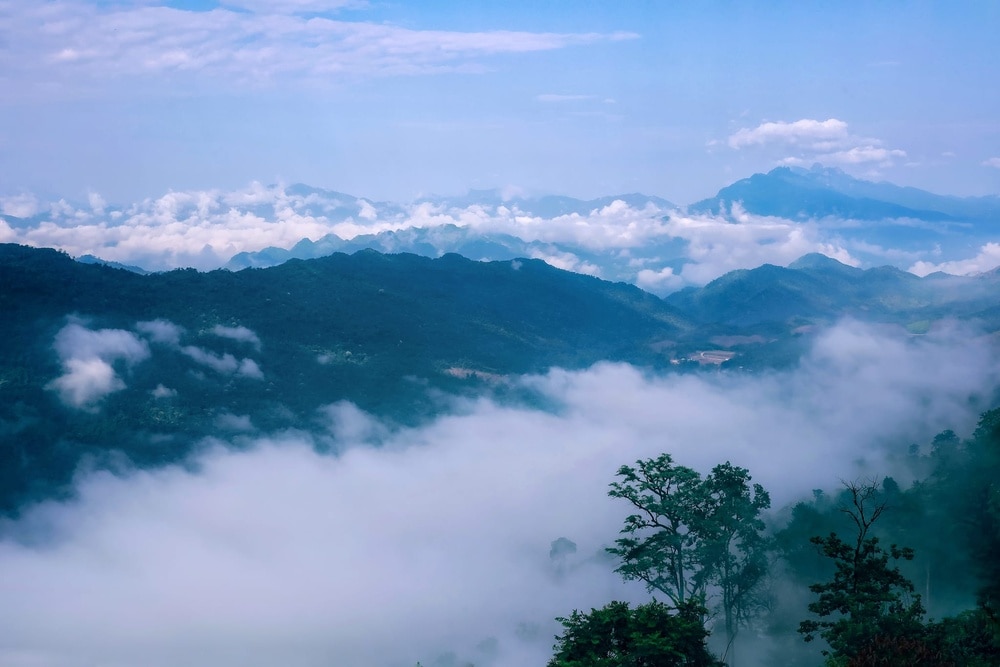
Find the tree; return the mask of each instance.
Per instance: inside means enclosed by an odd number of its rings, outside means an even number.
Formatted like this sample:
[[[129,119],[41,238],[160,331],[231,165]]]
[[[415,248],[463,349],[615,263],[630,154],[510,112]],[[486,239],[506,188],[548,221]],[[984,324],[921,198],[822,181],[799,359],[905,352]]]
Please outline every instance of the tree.
[[[876,481],[845,483],[852,505],[840,508],[854,523],[856,532],[853,543],[844,541],[835,532],[826,537],[813,537],[810,541],[819,547],[824,556],[834,561],[835,571],[832,581],[808,587],[820,597],[808,605],[809,610],[824,620],[802,620],[798,630],[807,642],[812,641],[817,633],[828,642],[834,658],[851,658],[880,638],[920,640],[925,632],[921,620],[924,612],[919,595],[914,594],[914,585],[901,574],[897,566],[890,566],[889,560],[913,559],[913,550],[892,544],[887,552],[880,546],[878,538],[871,535],[871,527],[882,515],[886,508],[885,502],[878,502]],[[823,650],[824,655],[831,655],[831,651]]]
[[[762,607],[761,586],[767,573],[767,545],[760,513],[771,505],[769,495],[759,484],[751,484],[748,470],[727,463],[716,466],[705,479],[692,469],[675,465],[669,453],[654,459],[637,461],[636,467],[624,466],[618,470],[619,481],[612,483],[609,495],[629,501],[639,512],[626,518],[622,535],[609,550],[623,561],[617,570],[625,579],[645,581],[648,590],[662,592],[677,608],[691,600],[704,604],[712,587],[718,590],[727,634],[727,654],[738,631]]]
[[[677,608],[690,598],[704,598],[708,575],[699,559],[704,546],[701,511],[705,502],[700,475],[691,468],[674,465],[670,454],[662,454],[658,458],[636,461],[636,468],[622,466],[616,475],[623,480],[611,483],[609,496],[627,500],[640,512],[627,517],[619,539],[608,551],[621,559],[622,564],[615,570],[627,580],[644,581],[648,590],[662,592]]]
[[[720,667],[724,665],[708,651],[705,641],[708,634],[702,622],[704,611],[696,602],[684,602],[675,610],[666,604],[654,601],[630,609],[628,603],[615,601],[600,609],[593,609],[587,615],[575,610],[568,618],[557,619],[565,628],[563,634],[556,637],[555,653],[547,667]]]
[[[748,470],[726,463],[715,467],[703,484],[708,496],[706,528],[711,531],[705,546],[706,561],[715,569],[710,578],[719,588],[727,640],[726,657],[732,647],[739,627],[747,625],[768,603],[760,588],[768,572],[768,541],[764,536],[765,525],[760,516],[761,512],[770,507],[770,496],[759,483],[751,485]]]

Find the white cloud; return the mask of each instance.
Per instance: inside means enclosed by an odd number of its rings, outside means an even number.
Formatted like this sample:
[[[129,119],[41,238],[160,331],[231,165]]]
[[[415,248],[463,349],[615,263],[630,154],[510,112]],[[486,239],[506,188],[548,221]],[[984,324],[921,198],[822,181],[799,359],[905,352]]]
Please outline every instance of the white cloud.
[[[78,321],[72,321],[61,329],[55,337],[54,348],[60,359],[64,373],[48,384],[47,388],[58,392],[62,401],[67,405],[79,409],[93,410],[101,399],[111,393],[125,388],[125,383],[117,374],[112,364],[120,360],[131,366],[149,357],[149,350],[147,344],[128,331],[113,329],[90,330]]]
[[[805,119],[792,122],[765,122],[755,128],[742,128],[729,137],[728,143],[731,148],[736,149],[773,143],[780,143],[805,146],[821,150],[840,143],[848,138],[848,127],[846,122],[833,118],[822,121]]]
[[[240,361],[236,374],[248,378],[262,380],[265,376],[256,361],[248,358],[245,358]]]
[[[152,396],[157,399],[166,398],[171,398],[177,396],[177,391],[173,389],[166,387],[162,384],[158,384],[151,392]]]
[[[690,261],[681,269],[680,276],[689,284],[702,285],[732,270],[754,268],[765,263],[786,265],[808,253],[821,253],[849,265],[855,266],[859,263],[841,244],[826,239],[820,226],[815,223],[799,223],[783,219],[751,215],[735,204],[731,214],[738,224],[710,216],[671,216],[669,223],[672,235],[690,241],[686,255]]]
[[[169,321],[164,319],[157,319],[150,321],[141,321],[136,324],[136,329],[141,333],[147,336],[151,341],[167,345],[173,347],[179,346],[181,337],[185,332],[184,328]]]
[[[1000,382],[998,349],[972,331],[941,329],[922,337],[846,323],[820,336],[799,369],[763,375],[653,376],[628,366],[605,364],[580,372],[555,371],[520,381],[560,407],[552,413],[479,402],[420,427],[392,432],[346,403],[330,409],[330,432],[270,437],[236,450],[202,448],[194,464],[125,475],[93,474],[80,478],[78,500],[45,503],[6,523],[0,555],[0,664],[71,667],[96,664],[215,667],[400,665],[427,664],[451,650],[457,660],[498,667],[544,663],[551,652],[555,616],[643,593],[621,586],[609,565],[592,557],[614,539],[628,509],[605,495],[617,466],[665,451],[701,471],[726,460],[747,467],[780,506],[819,488],[836,489],[840,478],[889,473],[885,448],[926,442],[943,427],[968,434]],[[549,557],[550,543],[563,536],[578,544],[560,574]],[[338,456],[318,455],[312,445],[336,437]],[[491,637],[497,639],[495,657],[486,656],[476,645]]]
[[[110,210],[103,217],[63,202],[50,205],[50,215],[30,228],[10,230],[11,241],[37,246],[55,247],[75,255],[89,254],[155,271],[189,265],[204,270],[220,267],[236,252],[253,252],[271,246],[289,249],[304,237],[315,241],[330,233],[344,238],[417,228],[430,229],[453,225],[486,235],[504,233],[538,245],[525,253],[558,267],[615,280],[628,280],[662,293],[681,286],[666,269],[664,261],[687,262],[685,269],[673,271],[684,284],[702,284],[734,268],[751,268],[764,262],[786,264],[809,252],[820,252],[849,264],[857,264],[833,231],[820,224],[751,216],[736,207],[737,226],[728,219],[686,215],[650,204],[638,209],[618,200],[588,212],[546,217],[522,211],[512,204],[455,206],[424,201],[404,206],[384,205],[377,209],[361,199],[354,217],[328,217],[323,213],[345,204],[321,194],[295,195],[281,185],[266,187],[256,183],[235,192],[211,191],[174,192],[128,206],[116,220]],[[166,335],[175,347],[182,332],[173,330],[168,327],[156,334],[153,325],[139,325],[145,336]],[[643,263],[630,264],[627,253],[642,255]]]
[[[363,7],[366,3],[362,0],[223,0],[220,4],[226,7],[232,7],[244,9],[257,13],[313,13],[334,11],[347,8]]]
[[[948,261],[939,263],[924,261],[915,262],[908,271],[922,277],[938,271],[955,275],[969,275],[986,272],[1000,267],[1000,243],[991,242],[982,246],[976,256],[961,260]]]
[[[659,270],[642,269],[638,271],[636,278],[636,285],[645,290],[660,293],[675,291],[684,286],[685,282],[683,278],[674,272],[673,268],[669,267],[665,267]]]
[[[218,354],[196,346],[188,346],[180,347],[180,352],[197,363],[212,369],[222,375],[237,375],[255,379],[263,379],[263,374],[259,366],[254,360],[246,358],[238,359],[230,353]]]
[[[1000,168],[1000,157],[992,157],[982,162],[982,165],[991,167]]]
[[[906,157],[906,152],[900,149],[887,148],[881,140],[853,135],[849,131],[847,123],[839,119],[831,118],[826,120],[803,119],[792,122],[765,122],[754,128],[742,128],[728,137],[728,144],[732,149],[739,150],[755,147],[768,148],[782,152],[782,156],[777,160],[778,164],[805,166],[818,162],[829,165],[869,165],[890,166],[896,158]]]
[[[22,194],[0,197],[0,214],[21,218],[26,218],[34,215],[39,212],[39,203],[36,197],[29,193],[20,193]]]
[[[99,193],[93,192],[88,193],[88,202],[95,215],[102,215],[104,214],[107,203]]]
[[[192,11],[147,3],[98,5],[75,0],[46,4],[12,3],[3,27],[9,58],[5,59],[7,80],[29,90],[43,88],[53,95],[61,89],[91,88],[118,79],[151,83],[169,78],[171,87],[200,84],[237,88],[303,84],[314,87],[366,77],[415,75],[454,71],[475,72],[485,69],[480,60],[498,55],[536,52],[637,37],[629,33],[545,33],[518,31],[466,32],[412,29],[389,24],[342,20],[309,14],[345,7],[347,3],[323,0],[263,2],[259,0],[235,0],[210,11]]]
[[[535,249],[528,253],[530,258],[542,260],[548,264],[557,268],[587,275],[600,276],[600,268],[593,264],[583,261],[573,253],[551,249],[547,250]]]
[[[242,326],[231,327],[220,325],[216,325],[209,331],[214,335],[240,342],[244,342],[252,346],[259,351],[261,348],[261,342],[259,338],[253,331],[246,327]]]
[[[47,388],[56,390],[65,404],[77,408],[89,408],[102,398],[111,393],[126,388],[125,383],[117,376],[113,367],[107,362],[99,358],[70,358],[63,362],[64,373],[47,385]]]

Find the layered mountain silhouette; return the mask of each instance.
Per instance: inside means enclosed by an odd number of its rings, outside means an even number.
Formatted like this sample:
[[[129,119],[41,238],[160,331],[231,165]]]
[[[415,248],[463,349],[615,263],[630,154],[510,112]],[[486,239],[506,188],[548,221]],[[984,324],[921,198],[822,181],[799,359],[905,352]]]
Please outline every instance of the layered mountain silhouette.
[[[479,206],[494,211],[501,207],[548,220],[563,215],[586,215],[619,201],[637,210],[652,205],[663,215],[715,216],[739,225],[742,215],[781,218],[821,228],[823,236],[846,244],[856,256],[873,265],[885,262],[883,255],[891,250],[911,259],[933,251],[936,261],[973,254],[977,246],[994,239],[1000,219],[1000,197],[959,197],[940,195],[914,188],[854,178],[839,169],[816,167],[809,169],[782,167],[743,179],[721,189],[715,197],[697,202],[683,210],[662,199],[635,194],[583,201],[566,197],[505,198],[496,190],[472,191],[464,197],[427,199],[426,203],[453,210]],[[542,242],[465,226],[443,225],[362,234],[346,240],[332,233],[316,240],[303,239],[291,247],[270,247],[259,251],[238,253],[225,265],[231,269],[273,266],[293,258],[304,259],[320,257],[335,252],[352,252],[367,248],[389,253],[408,252],[434,258],[452,252],[480,260],[506,260],[521,256],[548,257],[558,256],[571,257],[608,279],[636,282],[636,265],[657,270],[670,266],[677,274],[689,260],[687,240],[661,236],[624,254],[618,248],[598,249],[575,242]],[[347,202],[350,196],[293,185],[298,194],[310,193]],[[379,203],[380,210],[389,213],[396,210]],[[345,215],[353,208],[336,208]]]
[[[0,502],[0,511],[13,512],[27,501],[63,493],[78,466],[160,465],[181,460],[205,437],[241,429],[276,431],[311,426],[319,408],[344,399],[398,424],[419,421],[466,392],[489,393],[498,400],[533,401],[530,387],[511,378],[555,367],[580,368],[605,360],[628,362],[645,368],[686,372],[732,366],[750,370],[795,364],[812,331],[845,316],[906,327],[913,333],[925,332],[944,319],[970,320],[988,332],[1000,331],[1000,276],[996,272],[965,278],[936,274],[922,279],[890,267],[861,270],[812,254],[787,267],[768,266],[730,273],[702,288],[683,290],[665,300],[628,285],[563,271],[531,258],[479,263],[453,254],[434,259],[408,254],[387,255],[368,250],[310,260],[292,260],[268,269],[200,272],[191,269],[144,275],[104,265],[81,263],[58,251],[0,244]]]

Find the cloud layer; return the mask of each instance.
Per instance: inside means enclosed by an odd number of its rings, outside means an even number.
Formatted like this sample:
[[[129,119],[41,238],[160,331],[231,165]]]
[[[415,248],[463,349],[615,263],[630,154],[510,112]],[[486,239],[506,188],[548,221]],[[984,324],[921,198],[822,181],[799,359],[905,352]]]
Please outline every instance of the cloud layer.
[[[255,182],[243,189],[172,192],[123,207],[110,206],[95,192],[88,203],[44,202],[27,193],[0,198],[0,205],[12,217],[0,220],[0,241],[57,248],[77,257],[87,255],[155,271],[186,267],[208,270],[225,266],[235,255],[275,248],[290,250],[301,241],[322,243],[329,234],[344,240],[421,229],[425,237],[414,243],[412,237],[381,238],[375,247],[390,252],[444,253],[453,250],[447,245],[459,236],[456,227],[484,242],[480,246],[507,242],[495,237],[501,233],[518,242],[506,248],[515,254],[543,260],[559,268],[635,284],[662,295],[688,285],[702,285],[731,270],[753,268],[765,263],[785,265],[808,253],[821,253],[853,266],[893,264],[921,275],[937,270],[963,274],[993,268],[998,260],[986,245],[976,258],[961,257],[967,246],[942,232],[941,238],[952,245],[943,252],[937,241],[911,241],[904,225],[892,240],[878,237],[883,228],[840,219],[796,220],[750,214],[736,202],[724,215],[687,214],[657,199],[633,195],[574,203],[568,212],[541,199],[504,200],[491,191],[480,197],[422,199],[408,204],[377,202],[300,185],[265,185]],[[841,126],[821,124],[789,129],[792,125],[746,134],[739,145],[772,137],[806,135],[811,143]],[[480,256],[469,250],[471,259],[489,259],[489,249]],[[893,242],[909,244],[904,248],[892,247]],[[218,333],[233,338],[239,332]]]
[[[320,412],[327,426],[313,433],[291,432],[244,442],[238,451],[208,442],[188,465],[121,475],[93,474],[81,479],[77,501],[41,505],[0,526],[0,663],[15,666],[132,665],[265,666],[448,664],[446,655],[484,665],[542,664],[550,652],[554,616],[642,593],[622,586],[598,554],[614,538],[627,510],[606,497],[607,484],[620,464],[668,450],[681,463],[704,471],[725,459],[747,467],[781,505],[860,473],[889,473],[891,454],[948,427],[967,433],[1000,386],[1000,357],[994,344],[972,331],[944,328],[919,338],[847,322],[819,336],[799,369],[766,375],[648,376],[629,366],[603,364],[582,372],[554,371],[517,381],[541,395],[551,412],[472,401],[424,426],[392,432],[347,403]],[[564,536],[579,547],[560,564],[550,559],[551,543]],[[230,415],[220,428],[230,433],[252,425],[246,416]],[[336,455],[317,455],[315,444],[332,445]]]
[[[189,266],[206,270],[220,267],[239,252],[256,252],[269,247],[290,248],[302,239],[319,240],[330,233],[346,240],[369,234],[415,229],[432,230],[456,226],[481,235],[506,234],[533,245],[525,254],[558,267],[614,280],[626,280],[655,291],[671,291],[688,284],[702,284],[730,270],[754,267],[766,262],[784,265],[809,252],[821,252],[853,265],[858,263],[835,233],[827,233],[819,225],[750,215],[736,207],[735,218],[690,216],[651,203],[631,205],[620,199],[587,211],[543,216],[511,204],[423,201],[403,206],[350,198],[334,193],[307,193],[283,185],[265,186],[255,183],[243,190],[231,192],[213,191],[173,192],[123,208],[76,206],[61,200],[46,206],[34,204],[41,212],[13,225],[0,220],[0,241],[59,248],[75,256],[90,255],[154,271]],[[0,199],[10,210],[20,210],[26,205],[24,196]]]

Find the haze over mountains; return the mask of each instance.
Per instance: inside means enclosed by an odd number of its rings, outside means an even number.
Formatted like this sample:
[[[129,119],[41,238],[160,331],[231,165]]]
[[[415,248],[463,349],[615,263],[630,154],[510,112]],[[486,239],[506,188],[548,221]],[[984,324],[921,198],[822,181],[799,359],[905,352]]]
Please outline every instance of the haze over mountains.
[[[339,664],[453,665],[460,659],[484,665],[542,664],[551,649],[555,616],[615,599],[642,600],[643,590],[619,582],[602,550],[620,527],[620,509],[604,498],[609,477],[619,464],[665,451],[701,470],[727,459],[749,467],[780,507],[856,474],[906,473],[906,448],[947,427],[970,433],[978,414],[1000,399],[998,275],[918,277],[893,268],[859,269],[813,254],[787,266],[741,270],[663,300],[632,286],[567,272],[530,258],[480,263],[453,254],[437,258],[363,251],[234,272],[179,270],[149,275],[74,261],[62,252],[0,245],[0,472],[0,562],[8,582],[0,612],[0,658],[19,665],[27,646],[35,663],[81,665],[87,660],[154,665],[325,665],[334,654]],[[560,536],[577,543],[579,552],[555,561],[549,547]],[[951,613],[969,601],[938,600],[938,613]],[[106,610],[99,623],[85,612],[95,603]],[[214,603],[191,608],[194,590]],[[255,642],[237,641],[251,627]]]
[[[554,196],[530,197],[502,191],[472,191],[464,197],[429,197],[407,204],[379,202],[303,185],[252,186],[240,192],[176,192],[117,209],[93,194],[85,206],[60,201],[46,206],[29,195],[4,198],[0,240],[62,249],[77,257],[96,258],[129,267],[152,271],[189,266],[203,270],[224,266],[231,269],[272,266],[292,258],[304,259],[368,248],[384,252],[409,252],[435,258],[451,251],[478,260],[541,259],[560,268],[634,284],[662,296],[688,285],[702,285],[733,269],[750,269],[765,263],[786,265],[805,254],[818,252],[864,269],[887,264],[921,275],[940,270],[960,275],[985,271],[1000,265],[1000,247],[994,241],[1000,205],[998,196],[959,198],[853,178],[840,170],[817,168],[782,167],[732,183],[714,197],[682,208],[660,198],[637,194],[612,196],[586,201]]]
[[[620,529],[621,512],[604,498],[611,473],[621,464],[667,451],[702,472],[725,459],[746,467],[771,491],[777,511],[860,474],[916,479],[938,431],[971,432],[979,414],[1000,402],[1000,273],[994,268],[997,198],[960,199],[856,180],[834,170],[781,168],[736,183],[686,209],[638,193],[589,201],[485,191],[397,206],[304,186],[254,186],[242,192],[173,193],[120,210],[93,196],[86,207],[5,199],[0,248],[0,569],[8,574],[0,606],[0,663],[57,666],[99,663],[197,667],[342,664],[515,666],[545,663],[559,616],[617,599],[644,600],[645,590],[619,581],[603,549]],[[932,613],[954,614],[973,605],[972,575],[947,580]],[[784,628],[761,641],[784,657],[810,653],[780,645],[794,629]],[[579,547],[573,554],[552,556],[559,537]],[[90,622],[92,603],[107,611]]]
[[[564,271],[532,259],[478,262],[451,253],[435,260],[412,254],[385,255],[369,250],[234,272],[181,270],[145,275],[103,265],[75,262],[64,253],[0,244],[0,334],[7,343],[0,353],[0,384],[5,396],[0,422],[7,445],[0,507],[9,511],[36,495],[58,492],[85,455],[106,463],[111,450],[124,450],[136,464],[162,464],[185,457],[193,443],[221,428],[274,430],[308,422],[320,407],[342,400],[402,424],[418,421],[441,410],[443,396],[486,394],[531,402],[530,396],[510,387],[510,378],[553,368],[582,369],[600,362],[623,362],[658,372],[719,366],[761,371],[795,366],[821,332],[847,318],[921,334],[945,330],[965,321],[978,336],[1000,333],[1000,272],[962,278],[940,274],[923,278],[889,267],[861,270],[814,253],[784,268],[771,265],[729,273],[701,288],[687,288],[662,300],[635,287]],[[57,444],[68,439],[74,443],[69,452]]]

